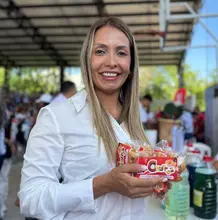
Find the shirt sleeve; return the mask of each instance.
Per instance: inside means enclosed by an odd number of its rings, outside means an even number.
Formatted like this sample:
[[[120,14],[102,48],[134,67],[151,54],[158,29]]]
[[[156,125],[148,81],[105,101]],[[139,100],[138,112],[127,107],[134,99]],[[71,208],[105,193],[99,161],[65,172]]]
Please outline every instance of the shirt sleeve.
[[[59,183],[60,174],[59,170],[64,150],[64,142],[55,117],[51,109],[47,106],[41,110],[38,116],[36,124],[32,130],[27,144],[27,148],[24,157],[24,164],[22,170],[20,190],[18,194],[20,201],[20,205],[21,213],[26,216],[33,217],[40,219],[56,219],[57,216],[65,214],[70,211],[75,212],[79,211],[86,212],[96,212],[93,191],[93,179],[89,179],[67,183]]]

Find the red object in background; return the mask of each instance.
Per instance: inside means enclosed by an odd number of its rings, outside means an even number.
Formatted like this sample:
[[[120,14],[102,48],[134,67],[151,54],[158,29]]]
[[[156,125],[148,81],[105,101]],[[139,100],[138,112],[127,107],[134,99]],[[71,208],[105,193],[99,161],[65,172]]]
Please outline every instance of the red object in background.
[[[204,155],[203,157],[203,161],[208,162],[212,162],[212,158],[210,156]]]
[[[181,88],[179,89],[178,89],[176,93],[174,98],[174,102],[180,103],[181,104],[185,104],[186,93],[186,89],[185,88]]]
[[[197,114],[199,115],[194,116],[193,122],[194,124],[194,131],[195,137],[196,137],[198,141],[203,141],[204,143],[204,120],[205,122],[204,114],[200,112],[200,113]]]

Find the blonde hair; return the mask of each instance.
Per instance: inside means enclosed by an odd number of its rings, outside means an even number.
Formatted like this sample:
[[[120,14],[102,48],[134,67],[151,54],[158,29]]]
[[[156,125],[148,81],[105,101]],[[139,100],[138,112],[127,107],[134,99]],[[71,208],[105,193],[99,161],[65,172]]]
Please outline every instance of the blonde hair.
[[[98,142],[100,147],[100,141],[103,141],[106,153],[109,161],[111,162],[115,161],[115,155],[116,149],[118,144],[116,135],[113,128],[110,120],[110,116],[105,111],[98,98],[95,92],[94,86],[92,78],[91,65],[91,56],[92,52],[95,33],[101,28],[105,26],[112,26],[123,32],[129,40],[130,44],[131,59],[130,68],[131,77],[128,78],[122,87],[120,96],[122,107],[122,111],[120,117],[121,121],[124,122],[128,130],[131,139],[136,140],[142,140],[147,141],[144,132],[142,125],[140,121],[139,110],[139,97],[138,90],[139,86],[138,65],[138,57],[136,45],[134,38],[130,30],[126,24],[121,20],[115,17],[111,17],[98,20],[92,25],[87,35],[82,47],[80,59],[82,74],[83,81],[88,95],[88,99],[91,109],[93,117],[93,121],[96,132],[98,136]]]

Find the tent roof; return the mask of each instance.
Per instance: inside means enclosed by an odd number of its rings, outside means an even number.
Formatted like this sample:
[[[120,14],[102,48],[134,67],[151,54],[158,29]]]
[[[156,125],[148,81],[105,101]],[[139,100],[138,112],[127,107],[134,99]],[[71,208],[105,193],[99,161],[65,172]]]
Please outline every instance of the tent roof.
[[[147,31],[145,32],[159,31],[159,0],[145,0],[141,1],[133,0],[48,0],[39,0],[35,1],[29,0],[1,0],[0,5],[0,65],[4,66],[8,65],[13,66],[54,66],[58,65],[69,66],[79,66],[79,57],[81,46],[89,27],[94,21],[100,17],[109,16],[115,16],[119,17],[128,24],[133,33]],[[178,65],[184,56],[185,51],[169,52],[164,52],[160,50],[159,36],[150,34],[135,35],[139,55],[140,65]],[[194,19],[180,19],[180,20],[169,23],[165,46],[176,46],[190,43],[191,34],[194,23]],[[170,11],[174,15],[184,14],[189,12],[182,6],[176,6]],[[201,0],[186,0],[193,9],[198,10],[200,6]],[[171,0],[171,2],[177,2],[177,0]]]

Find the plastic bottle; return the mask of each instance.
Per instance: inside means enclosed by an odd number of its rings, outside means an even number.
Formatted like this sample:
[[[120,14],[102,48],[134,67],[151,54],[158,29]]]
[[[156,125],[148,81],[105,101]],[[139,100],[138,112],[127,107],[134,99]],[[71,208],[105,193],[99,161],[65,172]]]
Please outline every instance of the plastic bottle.
[[[186,171],[181,174],[183,180],[179,182],[173,182],[172,185],[172,189],[167,192],[165,203],[165,214],[169,220],[184,220],[188,219],[189,213],[190,193],[190,189],[188,179],[188,171]]]
[[[216,217],[217,207],[217,196],[216,175],[216,171],[213,167],[211,161],[213,160],[208,156],[204,156],[204,160],[206,163],[206,167],[204,168],[198,168],[197,167],[195,177],[196,175],[196,180],[194,186],[194,214],[198,217],[206,219],[212,219]]]
[[[197,154],[193,154],[192,158],[190,157],[191,158],[187,161],[188,163],[187,162],[187,167],[189,174],[189,179],[188,177],[190,188],[190,205],[192,208],[194,204],[193,203],[193,199],[194,185],[196,177],[195,176],[195,172],[197,168],[202,168],[206,167],[206,162],[200,158],[200,154],[196,153]]]

